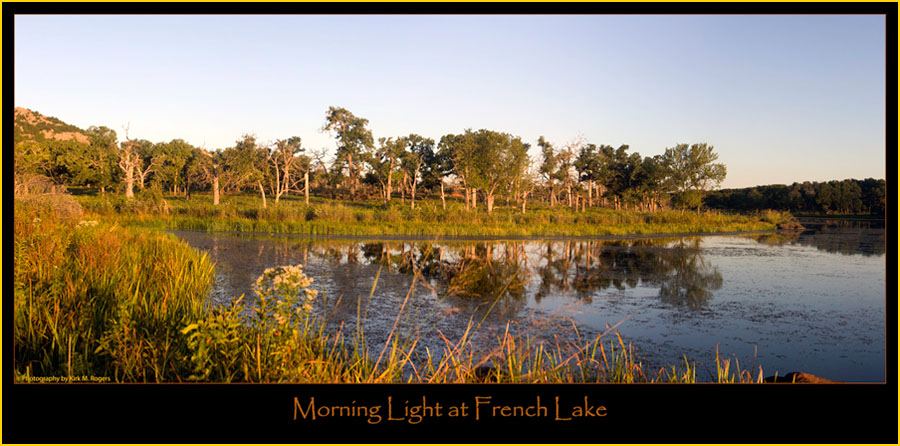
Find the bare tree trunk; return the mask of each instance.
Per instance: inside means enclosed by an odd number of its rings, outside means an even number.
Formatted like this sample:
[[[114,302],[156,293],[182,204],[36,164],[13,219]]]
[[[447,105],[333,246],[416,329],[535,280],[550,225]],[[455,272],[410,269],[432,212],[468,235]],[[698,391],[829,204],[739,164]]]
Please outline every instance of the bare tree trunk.
[[[309,203],[309,171],[307,170],[304,174],[304,184],[305,204],[308,205]]]
[[[134,197],[134,191],[133,193],[134,185],[134,176],[133,167],[125,167],[125,185],[126,187],[125,192],[125,196],[130,199]]]
[[[219,178],[220,177],[216,176],[213,179],[213,205],[219,205],[220,201],[219,184]]]
[[[470,209],[470,191],[468,187],[464,184],[464,194],[466,210],[468,212]]]
[[[264,208],[268,207],[266,205],[266,198],[264,189],[261,183],[261,181],[258,181],[258,185],[261,193],[262,199],[262,207]]]
[[[352,160],[352,156],[349,152],[347,155],[348,164],[348,168],[350,176],[350,191],[351,199],[355,198],[356,192],[356,180],[354,172],[354,168]]]
[[[590,207],[594,206],[593,205],[593,197],[592,193],[593,187],[593,182],[589,180],[587,189],[588,195],[588,201],[587,205]]]
[[[392,159],[388,176],[387,187],[386,195],[385,199],[387,203],[391,201],[392,183],[393,161]]]
[[[525,214],[526,212],[527,192],[524,192],[523,190],[521,203],[522,207],[522,214]]]
[[[446,210],[446,206],[445,197],[443,180],[441,180],[440,183],[441,194],[442,208],[444,210]]]
[[[284,177],[283,182],[281,186],[281,191],[279,194],[279,196],[283,194],[287,195],[290,189],[290,162],[285,162],[284,173]],[[276,197],[276,204],[278,200]]]
[[[406,182],[408,177],[406,173],[404,173],[404,176],[401,185],[401,203],[405,203]]]
[[[275,197],[275,203],[277,204],[279,201],[282,191],[280,179],[280,175],[278,171],[277,165],[276,164],[275,175],[275,183],[276,181],[274,193]]]

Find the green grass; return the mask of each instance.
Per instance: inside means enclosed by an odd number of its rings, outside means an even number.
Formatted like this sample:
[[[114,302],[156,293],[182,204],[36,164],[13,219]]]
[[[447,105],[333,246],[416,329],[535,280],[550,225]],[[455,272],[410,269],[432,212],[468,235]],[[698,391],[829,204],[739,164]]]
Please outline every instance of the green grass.
[[[581,213],[559,206],[553,208],[538,202],[524,213],[516,206],[497,206],[492,214],[488,214],[483,207],[469,211],[458,201],[448,199],[446,211],[439,200],[431,199],[418,200],[416,210],[396,199],[387,206],[378,201],[345,202],[315,197],[308,206],[300,198],[289,197],[276,204],[270,198],[267,208],[262,208],[259,195],[226,195],[218,206],[213,206],[209,194],[192,194],[189,200],[181,196],[164,197],[147,193],[132,201],[109,195],[105,198],[81,194],[76,198],[91,215],[118,219],[122,224],[155,228],[213,232],[236,232],[368,236],[393,235],[424,236],[585,236],[764,231],[775,229],[775,223],[765,217],[706,212],[700,214],[669,210],[650,212],[590,208]]]

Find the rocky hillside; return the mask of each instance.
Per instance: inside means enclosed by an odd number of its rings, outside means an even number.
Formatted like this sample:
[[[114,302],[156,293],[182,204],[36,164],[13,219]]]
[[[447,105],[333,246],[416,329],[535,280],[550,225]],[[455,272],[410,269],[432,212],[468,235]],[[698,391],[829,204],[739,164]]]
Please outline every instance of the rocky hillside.
[[[79,142],[87,143],[89,140],[85,133],[82,129],[66,123],[54,117],[48,117],[34,111],[20,107],[15,107],[15,129],[14,136],[16,142],[28,141],[61,140],[59,141],[75,140]]]

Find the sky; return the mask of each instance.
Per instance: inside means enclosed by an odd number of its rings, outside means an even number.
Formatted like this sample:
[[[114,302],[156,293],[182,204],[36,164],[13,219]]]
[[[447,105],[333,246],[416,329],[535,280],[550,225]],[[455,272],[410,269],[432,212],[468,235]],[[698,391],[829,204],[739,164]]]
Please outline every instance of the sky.
[[[15,104],[83,128],[104,125],[130,137],[159,142],[178,138],[207,149],[231,147],[244,134],[254,134],[262,143],[299,135],[305,148],[335,150],[334,135],[321,131],[329,106],[343,107],[367,120],[376,139],[415,133],[438,140],[442,135],[483,128],[515,134],[532,145],[531,155],[538,159],[537,138],[543,136],[558,148],[580,137],[593,144],[626,145],[643,156],[654,156],[677,144],[705,142],[713,146],[729,172],[721,188],[886,176],[885,120],[885,17],[874,15],[513,15],[283,16],[183,15],[15,16]]]

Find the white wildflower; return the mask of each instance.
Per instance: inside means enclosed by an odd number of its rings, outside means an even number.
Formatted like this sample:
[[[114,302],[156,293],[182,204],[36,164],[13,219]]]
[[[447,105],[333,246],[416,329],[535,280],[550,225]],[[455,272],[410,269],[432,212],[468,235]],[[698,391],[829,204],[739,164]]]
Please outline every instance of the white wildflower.
[[[259,293],[268,295],[295,298],[301,295],[301,289],[303,291],[301,308],[307,311],[312,310],[312,304],[318,291],[308,288],[312,285],[313,279],[305,275],[302,270],[302,265],[288,265],[277,267],[269,268],[264,271],[254,283],[254,287]]]

